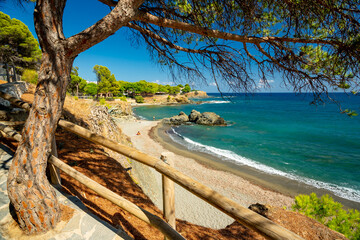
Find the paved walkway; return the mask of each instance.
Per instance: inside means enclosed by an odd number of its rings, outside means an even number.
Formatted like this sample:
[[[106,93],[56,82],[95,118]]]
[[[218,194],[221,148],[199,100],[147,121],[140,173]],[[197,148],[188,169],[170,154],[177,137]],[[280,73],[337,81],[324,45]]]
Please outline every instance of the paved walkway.
[[[43,235],[40,235],[33,237],[22,235],[20,229],[14,225],[14,221],[9,212],[9,201],[6,188],[8,171],[12,160],[13,152],[5,146],[0,144],[0,240],[5,239],[38,239],[61,240],[119,240],[121,239],[128,240],[132,239],[121,229],[117,229],[105,222],[101,220],[96,216],[90,213],[78,198],[70,195],[66,195],[59,190],[55,188],[59,202],[74,209],[74,213],[71,219],[66,223],[61,221],[55,229]],[[9,233],[8,229],[12,229]]]

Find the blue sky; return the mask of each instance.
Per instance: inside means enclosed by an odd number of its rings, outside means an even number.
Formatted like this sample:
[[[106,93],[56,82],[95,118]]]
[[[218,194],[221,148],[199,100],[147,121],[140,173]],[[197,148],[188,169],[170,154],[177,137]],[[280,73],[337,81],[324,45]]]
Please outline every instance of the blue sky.
[[[133,82],[141,80],[145,80],[149,82],[156,82],[162,84],[168,84],[172,82],[172,78],[168,74],[168,70],[162,68],[151,60],[145,45],[134,47],[129,39],[131,36],[126,28],[122,28],[118,32],[107,39],[79,55],[75,60],[74,65],[79,67],[79,75],[83,78],[89,81],[96,81],[95,75],[91,69],[96,65],[102,65],[108,67],[115,76],[117,80],[121,80]],[[65,9],[63,26],[65,36],[69,37],[85,29],[93,24],[107,14],[110,10],[110,8],[96,0],[69,0]],[[0,6],[0,10],[14,18],[18,19],[25,23],[36,38],[33,20],[33,15],[34,3],[24,3],[23,7],[19,6],[14,0],[8,0]],[[218,92],[210,78],[207,85],[199,81],[199,83],[193,88],[204,90],[208,92]],[[279,87],[278,81],[270,79],[271,89],[266,89],[266,92],[283,92],[288,90]],[[177,83],[186,83],[188,79],[180,79]],[[225,87],[222,91],[226,91]]]

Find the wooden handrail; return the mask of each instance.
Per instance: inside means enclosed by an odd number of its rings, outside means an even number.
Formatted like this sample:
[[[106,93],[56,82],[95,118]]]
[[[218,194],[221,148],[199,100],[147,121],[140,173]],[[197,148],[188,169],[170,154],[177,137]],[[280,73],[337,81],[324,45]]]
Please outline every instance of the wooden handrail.
[[[137,206],[131,202],[122,197],[103,186],[91,179],[77,171],[70,166],[66,164],[59,159],[52,155],[49,159],[49,162],[73,178],[81,183],[101,196],[115,204],[133,215],[143,221],[153,226],[162,232],[167,238],[177,240],[184,240],[185,238],[162,219],[159,217]]]
[[[9,101],[11,104],[12,105],[21,108],[26,109],[24,110],[29,111],[31,107],[31,104],[28,103],[16,98],[9,94],[5,93],[1,91],[0,92],[0,97],[4,99]]]
[[[97,134],[91,132],[84,128],[64,120],[60,120],[58,125],[71,132],[88,140],[106,147],[114,151],[154,168],[159,172],[210,204],[236,220],[261,234],[269,239],[290,239],[299,240],[303,238],[260,215],[240,205],[208,187],[196,181],[158,159],[143,153],[134,148],[115,142]]]
[[[11,128],[3,124],[0,124],[0,131],[2,132],[9,137],[14,139],[20,142],[22,139],[22,138],[21,134],[20,134]]]
[[[106,199],[110,201],[131,214],[143,221],[153,226],[163,233],[168,239],[181,240],[185,240],[184,237],[161,218],[137,206],[131,202],[122,197],[103,186],[79,172],[63,162],[59,159],[53,155],[51,155],[48,161],[48,163],[54,166],[70,176],[81,183],[101,196]],[[21,135],[15,131],[10,131],[2,129],[0,124],[0,130],[9,137],[19,141],[22,139]]]

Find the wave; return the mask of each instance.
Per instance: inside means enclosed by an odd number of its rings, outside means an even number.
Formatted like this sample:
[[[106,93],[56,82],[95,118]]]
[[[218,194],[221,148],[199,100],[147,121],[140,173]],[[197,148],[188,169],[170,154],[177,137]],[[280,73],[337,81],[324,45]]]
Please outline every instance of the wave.
[[[276,175],[288,178],[296,181],[301,182],[319,189],[325,189],[330,191],[337,196],[350,200],[357,202],[360,202],[360,191],[349,188],[336,185],[336,184],[324,182],[300,176],[290,173],[285,172],[257,162],[239,155],[231,151],[218,148],[201,144],[181,135],[173,128],[171,128],[173,134],[170,133],[169,135],[172,140],[184,146],[189,150],[193,151],[197,151],[213,155],[223,160],[232,162],[238,165],[245,165],[256,169],[262,172],[269,174]],[[172,136],[175,135],[176,137]],[[178,140],[181,139],[182,141]]]
[[[222,100],[224,101],[216,100],[213,100],[209,101],[205,101],[200,104],[217,104],[230,103],[230,101]]]

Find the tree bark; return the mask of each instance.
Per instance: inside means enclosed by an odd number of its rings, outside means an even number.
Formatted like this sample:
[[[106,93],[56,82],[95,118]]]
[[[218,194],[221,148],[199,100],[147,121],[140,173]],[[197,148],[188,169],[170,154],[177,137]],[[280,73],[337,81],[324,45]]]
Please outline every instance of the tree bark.
[[[44,232],[56,225],[60,218],[60,210],[56,195],[49,183],[46,177],[46,172],[47,160],[51,152],[51,140],[54,136],[56,126],[61,114],[65,97],[66,86],[69,81],[69,76],[72,65],[72,61],[68,61],[59,57],[53,59],[48,55],[44,55],[42,61],[39,77],[39,83],[36,89],[34,102],[23,130],[23,139],[19,146],[10,169],[8,179],[8,194],[17,214],[20,226],[24,230],[28,233],[40,232]],[[66,84],[59,84],[62,80]],[[54,66],[54,62],[59,63]],[[61,71],[63,73],[58,76]]]
[[[64,36],[62,32],[62,14],[66,0],[38,0],[36,6],[34,15],[35,19],[35,25],[39,40],[43,53],[39,75],[38,84],[35,92],[33,105],[30,110],[29,115],[22,132],[23,138],[15,154],[8,176],[8,192],[10,200],[14,207],[17,215],[20,226],[27,234],[44,232],[54,227],[60,219],[61,214],[59,204],[57,200],[55,192],[49,183],[46,177],[46,171],[47,161],[51,152],[51,140],[53,139],[57,124],[61,115],[66,93],[66,88],[70,80],[70,74],[74,58],[68,56],[63,44]]]

